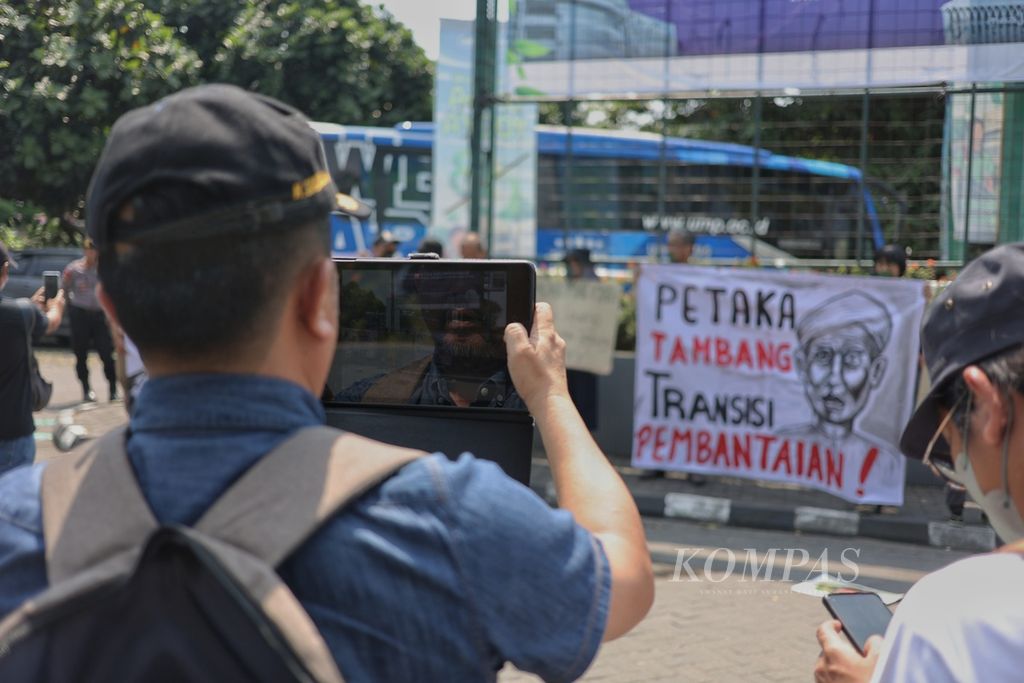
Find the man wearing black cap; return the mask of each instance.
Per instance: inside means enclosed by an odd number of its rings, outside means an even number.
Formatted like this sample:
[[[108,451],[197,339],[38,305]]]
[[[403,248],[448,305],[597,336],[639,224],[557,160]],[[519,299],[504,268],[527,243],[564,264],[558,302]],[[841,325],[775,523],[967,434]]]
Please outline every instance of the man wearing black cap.
[[[151,377],[139,394],[126,440],[127,453],[148,506],[159,523],[192,525],[221,493],[269,451],[302,428],[324,423],[319,397],[337,348],[339,293],[336,269],[330,258],[328,215],[338,204],[319,139],[300,113],[282,103],[228,86],[212,85],[189,89],[122,116],[113,128],[87,194],[87,230],[100,249],[100,301],[137,345]],[[625,633],[643,617],[654,598],[650,562],[638,513],[627,489],[590,438],[565,389],[564,344],[553,328],[550,306],[538,305],[532,335],[516,324],[506,330],[511,375],[542,433],[564,510],[556,510],[494,466],[467,455],[454,462],[440,455],[418,458],[344,508],[276,567],[319,631],[349,681],[492,680],[505,660],[549,680],[569,680],[582,675],[602,641]],[[38,496],[41,464],[0,478],[0,616],[47,587]]]
[[[970,496],[982,507],[1000,538],[1009,545],[1000,552],[975,556],[955,563],[922,579],[904,598],[882,640],[876,638],[863,658],[842,638],[838,621],[824,622],[817,632],[822,651],[815,672],[817,681],[1020,681],[1024,646],[1024,522],[1019,511],[1024,509],[1024,315],[1024,243],[1000,246],[975,259],[931,305],[923,322],[922,345],[932,387],[904,430],[900,445],[904,455],[930,464],[941,476],[966,488]]]
[[[64,298],[62,293],[46,301],[41,287],[33,297],[32,301],[5,299],[0,294],[0,473],[32,462],[35,456],[34,426],[30,377],[29,336],[35,344],[44,335],[53,333],[60,324],[64,308]],[[11,258],[4,244],[0,241],[0,293],[6,285],[11,262]]]

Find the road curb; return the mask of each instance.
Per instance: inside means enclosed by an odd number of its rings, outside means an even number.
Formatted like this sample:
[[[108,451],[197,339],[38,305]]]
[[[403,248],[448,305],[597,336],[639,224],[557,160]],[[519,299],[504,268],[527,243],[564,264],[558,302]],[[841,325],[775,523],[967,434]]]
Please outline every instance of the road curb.
[[[854,512],[806,506],[788,507],[744,502],[725,498],[673,492],[662,495],[645,494],[633,492],[634,499],[642,516],[780,531],[813,533],[849,537],[855,536],[971,552],[987,552],[996,548],[997,540],[993,530],[986,526],[901,517],[891,518]],[[551,504],[555,503],[554,484],[549,481],[546,486],[534,486],[534,490]]]

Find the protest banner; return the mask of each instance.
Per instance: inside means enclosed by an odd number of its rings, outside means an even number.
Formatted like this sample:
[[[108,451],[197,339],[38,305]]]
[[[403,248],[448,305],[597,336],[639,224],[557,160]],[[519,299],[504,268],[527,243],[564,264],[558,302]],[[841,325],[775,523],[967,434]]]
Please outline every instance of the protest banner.
[[[644,266],[637,285],[637,344],[632,461],[636,467],[728,475],[794,483],[818,489],[857,503],[902,505],[906,464],[895,444],[914,406],[919,342],[918,332],[925,301],[924,281],[666,265]]]
[[[566,342],[566,367],[608,376],[612,372],[621,294],[622,290],[618,283],[595,280],[569,280],[553,277],[537,277],[537,300],[547,302],[552,306],[558,332]]]

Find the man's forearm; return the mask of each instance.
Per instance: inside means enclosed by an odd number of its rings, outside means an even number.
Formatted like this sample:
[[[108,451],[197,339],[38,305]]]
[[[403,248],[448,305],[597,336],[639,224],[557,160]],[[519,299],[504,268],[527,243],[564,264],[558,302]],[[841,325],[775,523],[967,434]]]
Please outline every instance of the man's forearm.
[[[579,523],[593,533],[612,531],[630,534],[636,533],[641,544],[644,538],[638,512],[629,490],[595,442],[569,397],[557,396],[548,399],[543,409],[534,412],[551,468],[560,507],[571,511]]]
[[[577,522],[601,541],[611,568],[612,580],[611,601],[603,640],[612,640],[628,632],[645,616],[653,601],[653,571],[640,516],[629,490],[593,439],[568,395],[557,395],[547,399],[541,409],[534,412],[550,463],[560,508],[571,511]]]

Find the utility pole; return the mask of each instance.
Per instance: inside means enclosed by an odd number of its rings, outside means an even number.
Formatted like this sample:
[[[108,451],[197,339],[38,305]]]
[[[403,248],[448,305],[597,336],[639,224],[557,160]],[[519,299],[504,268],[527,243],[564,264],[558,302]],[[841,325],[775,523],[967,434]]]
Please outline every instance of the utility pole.
[[[475,25],[473,111],[471,142],[471,169],[470,230],[477,233],[485,232],[490,236],[493,220],[493,194],[491,190],[493,177],[494,104],[496,80],[497,24],[497,0],[478,0]]]

